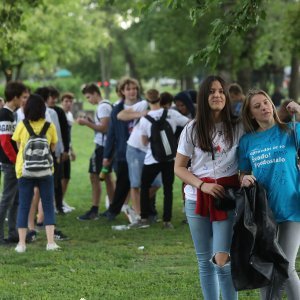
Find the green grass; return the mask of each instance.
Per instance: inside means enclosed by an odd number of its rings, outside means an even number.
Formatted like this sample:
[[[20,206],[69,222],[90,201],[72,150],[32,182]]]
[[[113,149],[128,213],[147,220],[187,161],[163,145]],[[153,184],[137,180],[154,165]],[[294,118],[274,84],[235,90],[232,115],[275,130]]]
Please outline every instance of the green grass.
[[[90,206],[90,185],[87,171],[89,157],[93,150],[92,131],[74,124],[73,135],[73,144],[78,158],[72,165],[72,178],[66,198],[68,203],[75,206],[76,210],[70,214],[57,217],[58,227],[72,239],[58,244],[63,248],[61,252],[50,253],[45,251],[46,242],[45,233],[41,230],[36,241],[28,246],[26,253],[22,254],[15,253],[12,248],[1,248],[0,273],[0,299],[12,300],[17,299],[133,299],[202,299],[199,285],[196,259],[188,227],[181,223],[183,219],[181,193],[181,184],[177,179],[174,185],[174,212],[173,223],[176,230],[170,231],[162,230],[159,223],[148,229],[140,229],[125,231],[115,231],[111,230],[112,225],[127,223],[124,215],[120,215],[116,221],[109,223],[104,220],[81,222],[75,219]],[[239,299],[259,299],[257,290],[240,293]],[[158,198],[158,207],[161,214],[162,194],[160,190]],[[103,200],[100,211],[104,210]],[[139,246],[144,246],[144,250],[139,250]]]

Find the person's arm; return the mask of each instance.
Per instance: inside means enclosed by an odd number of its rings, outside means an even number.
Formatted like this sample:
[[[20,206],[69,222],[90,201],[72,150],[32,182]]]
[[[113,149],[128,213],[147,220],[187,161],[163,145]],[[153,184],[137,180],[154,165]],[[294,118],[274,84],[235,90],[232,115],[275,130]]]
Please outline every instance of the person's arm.
[[[142,143],[145,147],[146,146],[149,144],[149,138],[145,135],[141,135]]]
[[[134,111],[133,109],[129,108],[130,109],[125,109],[119,112],[117,116],[117,119],[123,121],[130,121],[136,119],[138,119],[144,116],[148,113],[148,110],[144,110],[139,112],[140,111]]]
[[[181,180],[187,184],[191,185],[198,189],[199,189],[204,193],[208,194],[214,197],[223,197],[225,193],[224,187],[218,184],[214,183],[207,183],[203,181],[198,178],[187,169],[187,165],[190,158],[177,152],[175,160],[174,171],[177,177],[179,177]]]
[[[83,125],[88,127],[98,132],[105,133],[107,132],[109,125],[110,118],[108,117],[104,117],[106,118],[101,118],[101,122],[100,124],[96,124],[90,120],[86,118],[79,118],[78,117],[77,122],[79,125]]]
[[[114,151],[115,145],[115,132],[114,123],[112,120],[109,124],[107,136],[103,154],[103,166],[107,167],[112,159]]]
[[[286,108],[290,114],[299,113],[300,113],[300,105],[297,103],[293,101],[289,103],[286,107]]]
[[[56,143],[51,143],[50,146],[51,151],[54,152],[56,147]]]

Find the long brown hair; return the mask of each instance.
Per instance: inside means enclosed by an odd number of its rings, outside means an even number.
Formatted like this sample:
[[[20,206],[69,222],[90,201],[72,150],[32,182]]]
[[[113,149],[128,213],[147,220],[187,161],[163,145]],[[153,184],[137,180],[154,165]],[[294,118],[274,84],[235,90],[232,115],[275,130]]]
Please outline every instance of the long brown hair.
[[[204,151],[211,152],[212,148],[212,141],[214,137],[215,131],[215,122],[212,111],[209,105],[208,100],[210,94],[210,90],[213,82],[215,81],[219,81],[224,91],[225,97],[226,98],[225,105],[221,113],[221,119],[224,124],[225,133],[225,140],[228,146],[232,148],[234,137],[234,132],[237,122],[237,118],[232,114],[231,109],[227,86],[223,78],[219,76],[210,75],[202,83],[199,89],[197,97],[197,108],[195,120],[192,132],[192,138],[195,145],[196,145]]]
[[[256,132],[259,127],[259,125],[256,120],[252,117],[250,110],[250,103],[253,97],[257,95],[261,95],[265,96],[270,103],[271,103],[273,111],[273,115],[275,122],[280,128],[281,130],[286,131],[288,132],[289,130],[288,126],[280,120],[275,106],[269,95],[264,91],[259,89],[253,89],[248,91],[248,93],[243,104],[242,113],[242,119],[244,126],[246,132]]]

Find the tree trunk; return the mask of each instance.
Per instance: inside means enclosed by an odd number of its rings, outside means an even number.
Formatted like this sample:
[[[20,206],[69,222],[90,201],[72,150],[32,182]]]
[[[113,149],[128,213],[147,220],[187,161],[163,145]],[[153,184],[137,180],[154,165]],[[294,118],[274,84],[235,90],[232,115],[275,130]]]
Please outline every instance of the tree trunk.
[[[238,70],[237,77],[237,83],[242,87],[244,94],[247,94],[248,91],[251,87],[251,78],[252,70],[249,68],[245,68],[239,71]]]
[[[21,71],[23,64],[23,62],[20,62],[16,67],[16,73],[15,80],[20,80],[21,76]]]
[[[289,97],[294,100],[297,101],[299,96],[299,84],[300,84],[299,80],[300,78],[299,73],[299,69],[300,63],[298,55],[297,56],[296,51],[294,51],[293,55],[292,53],[291,64],[291,71],[289,89]]]
[[[105,82],[110,82],[111,56],[112,48],[110,43],[110,46],[108,50],[108,55],[105,50],[106,49],[101,48],[100,51],[100,68],[101,76],[102,86],[104,89],[105,98],[108,99],[109,99],[110,93],[110,87],[108,84],[106,87]]]

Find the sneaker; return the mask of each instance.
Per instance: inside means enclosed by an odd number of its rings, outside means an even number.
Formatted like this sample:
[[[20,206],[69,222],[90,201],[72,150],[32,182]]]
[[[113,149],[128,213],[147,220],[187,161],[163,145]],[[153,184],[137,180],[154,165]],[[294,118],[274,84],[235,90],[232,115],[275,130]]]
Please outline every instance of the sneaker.
[[[16,252],[19,253],[24,253],[26,250],[26,246],[24,245],[18,244],[15,249]]]
[[[29,242],[34,242],[37,238],[37,231],[35,230],[31,230],[27,232],[26,237],[26,242],[31,243]]]
[[[128,225],[128,227],[136,229],[145,229],[150,227],[149,222],[147,219],[140,219],[138,222]]]
[[[108,221],[112,221],[115,220],[116,216],[116,215],[112,213],[108,210],[107,210],[103,213],[99,215],[102,217],[108,218],[107,219]]]
[[[135,211],[132,207],[128,206],[124,209],[124,212],[128,219],[131,224],[136,223],[140,220],[140,217]]]
[[[163,225],[163,229],[174,229],[174,227],[171,222],[164,222]]]
[[[61,241],[65,240],[69,240],[69,237],[62,233],[63,232],[55,229],[54,232],[54,239],[57,240]]]
[[[47,244],[46,249],[48,251],[56,251],[61,249],[62,248],[55,243],[50,243],[52,244]]]
[[[86,220],[98,220],[99,216],[97,212],[90,210],[85,213],[85,214],[78,217],[76,218],[79,220],[85,221]]]
[[[69,205],[64,201],[63,202],[63,211],[66,213],[73,212],[71,211],[75,210],[75,207],[73,207]]]

